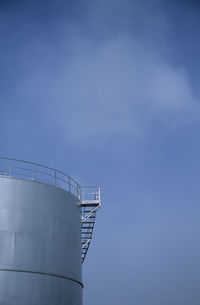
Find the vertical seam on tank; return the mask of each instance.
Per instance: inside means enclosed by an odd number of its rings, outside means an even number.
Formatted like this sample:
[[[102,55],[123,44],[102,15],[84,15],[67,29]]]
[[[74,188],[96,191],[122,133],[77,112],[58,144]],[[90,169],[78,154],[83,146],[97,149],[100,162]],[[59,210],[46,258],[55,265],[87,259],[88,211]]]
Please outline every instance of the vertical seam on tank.
[[[13,232],[14,239],[13,244],[13,265],[15,265],[15,250],[16,238],[16,234],[17,233]]]

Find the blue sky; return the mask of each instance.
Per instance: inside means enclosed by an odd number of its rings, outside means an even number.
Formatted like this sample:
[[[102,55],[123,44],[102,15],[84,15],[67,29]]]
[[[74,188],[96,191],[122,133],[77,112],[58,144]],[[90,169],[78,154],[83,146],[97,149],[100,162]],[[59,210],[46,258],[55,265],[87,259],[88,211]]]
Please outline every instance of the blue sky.
[[[0,58],[0,127],[1,155],[37,162],[66,172],[85,185],[100,185],[102,189],[102,208],[98,214],[93,240],[83,267],[84,293],[84,304],[147,305],[200,305],[199,281],[200,227],[199,223],[200,171],[199,157],[200,153],[199,57],[200,47],[199,41],[200,7],[198,1],[164,1],[158,0],[144,1],[119,0],[111,1],[62,1],[29,1],[0,1],[0,35],[1,39]]]

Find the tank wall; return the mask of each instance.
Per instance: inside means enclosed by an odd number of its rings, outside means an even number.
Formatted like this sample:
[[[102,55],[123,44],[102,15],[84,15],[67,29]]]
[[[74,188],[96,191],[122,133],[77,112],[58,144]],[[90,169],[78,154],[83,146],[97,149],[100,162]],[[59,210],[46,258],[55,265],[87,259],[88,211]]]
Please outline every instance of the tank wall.
[[[35,182],[4,177],[0,177],[0,289],[0,304],[19,305],[27,304],[42,305],[82,305],[81,245],[80,226],[80,209],[76,198],[71,194],[57,187]]]

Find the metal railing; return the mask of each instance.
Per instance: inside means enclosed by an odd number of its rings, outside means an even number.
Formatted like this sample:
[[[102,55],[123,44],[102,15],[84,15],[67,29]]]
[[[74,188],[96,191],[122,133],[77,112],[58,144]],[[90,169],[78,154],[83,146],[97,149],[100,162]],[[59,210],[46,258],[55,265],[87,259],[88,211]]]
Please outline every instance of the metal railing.
[[[74,195],[81,201],[81,187],[73,178],[66,174],[62,172],[49,167],[34,163],[26,161],[15,159],[8,158],[4,157],[0,157],[0,176],[6,176],[28,180],[39,182],[41,182],[59,187],[63,189],[68,191]]]
[[[82,203],[90,201],[95,202],[95,201],[100,203],[101,200],[100,195],[100,187],[98,186],[81,186],[80,199]]]
[[[93,230],[97,211],[101,205],[100,191],[100,187],[96,186],[80,186],[73,178],[66,174],[62,172],[49,167],[34,163],[26,161],[15,159],[8,158],[4,157],[0,157],[0,177],[3,176],[27,180],[32,181],[40,182],[56,186],[61,188],[71,193],[79,199],[81,210],[82,254],[82,262],[84,262],[90,243],[92,239]]]

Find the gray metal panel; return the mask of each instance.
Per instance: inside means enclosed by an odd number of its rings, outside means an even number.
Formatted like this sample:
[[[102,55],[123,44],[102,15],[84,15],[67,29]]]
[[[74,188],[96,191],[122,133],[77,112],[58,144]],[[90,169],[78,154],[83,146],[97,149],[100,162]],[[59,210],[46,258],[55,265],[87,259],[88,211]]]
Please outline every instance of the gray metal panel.
[[[80,233],[81,229],[80,219],[81,213],[77,198],[68,192],[57,187],[41,183],[21,180],[5,177],[0,177],[0,304],[19,305],[62,305],[66,304],[71,305],[81,305],[82,294],[81,279],[82,281],[81,258],[81,237]]]
[[[72,281],[60,278],[28,273],[22,273],[2,271],[0,273],[0,304],[3,305],[78,305],[82,304],[82,287],[79,285]]]
[[[14,233],[10,232],[0,232],[0,265],[9,265],[13,264],[13,260],[14,244]]]

